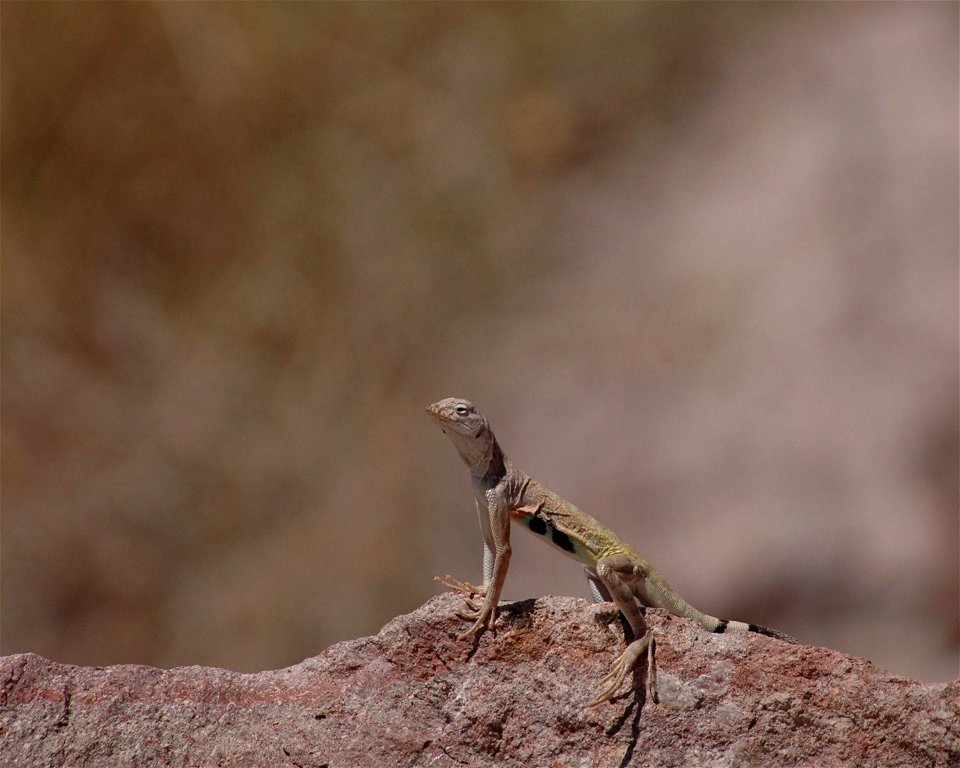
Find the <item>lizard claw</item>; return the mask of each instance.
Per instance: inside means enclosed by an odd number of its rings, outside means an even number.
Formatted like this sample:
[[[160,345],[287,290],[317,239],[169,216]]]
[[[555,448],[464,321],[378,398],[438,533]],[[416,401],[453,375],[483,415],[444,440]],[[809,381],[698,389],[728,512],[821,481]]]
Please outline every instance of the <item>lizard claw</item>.
[[[468,582],[462,582],[448,575],[443,577],[434,577],[434,580],[451,590],[465,595],[469,598],[480,597],[485,597],[486,593],[486,587],[474,585]]]
[[[456,615],[463,620],[472,621],[477,621],[480,617],[482,613],[482,603],[478,604],[475,602],[465,598],[466,607],[470,610],[461,610],[456,612]]]
[[[456,637],[459,642],[480,634],[485,627],[484,623],[478,619],[472,626],[471,628]],[[463,618],[468,618],[459,614],[457,614]]]
[[[615,659],[611,666],[610,672],[600,680],[601,692],[586,706],[593,707],[612,699],[627,677],[635,668],[643,653],[647,652],[646,691],[648,700],[654,703],[658,702],[656,679],[655,654],[655,641],[653,633],[649,632],[641,638],[629,644],[622,654]]]
[[[466,621],[474,622],[470,629],[458,636],[459,641],[481,633],[485,630],[495,631],[495,625],[497,614],[497,605],[486,605],[487,586],[477,586],[466,582],[462,582],[448,575],[444,577],[434,577],[435,581],[442,584],[453,591],[464,595],[468,610],[455,612],[457,616]]]
[[[623,663],[625,653],[619,656],[613,663],[610,672],[602,678],[599,684],[601,687],[601,692],[586,706],[591,707],[597,706],[603,702],[611,700],[622,684],[628,673],[630,671]]]
[[[474,622],[470,629],[458,636],[458,640],[463,640],[473,636],[481,634],[485,629],[495,634],[495,625],[497,614],[496,606],[488,607],[485,605],[471,613],[457,612],[456,615],[463,620]]]
[[[473,621],[478,618],[481,610],[482,603],[476,600],[485,598],[486,592],[486,588],[477,586],[466,582],[461,582],[448,575],[444,577],[434,577],[434,580],[442,584],[451,590],[464,596],[465,603],[471,612],[471,615],[458,614],[462,619]]]

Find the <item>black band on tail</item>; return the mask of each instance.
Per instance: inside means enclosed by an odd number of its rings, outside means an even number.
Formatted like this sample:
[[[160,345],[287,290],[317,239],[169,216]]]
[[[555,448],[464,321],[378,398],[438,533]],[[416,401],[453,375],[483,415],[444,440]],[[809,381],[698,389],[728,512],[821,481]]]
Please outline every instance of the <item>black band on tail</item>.
[[[779,631],[761,625],[749,624],[749,631],[758,633],[767,636],[772,637],[791,644],[799,644],[799,641],[788,635]]]

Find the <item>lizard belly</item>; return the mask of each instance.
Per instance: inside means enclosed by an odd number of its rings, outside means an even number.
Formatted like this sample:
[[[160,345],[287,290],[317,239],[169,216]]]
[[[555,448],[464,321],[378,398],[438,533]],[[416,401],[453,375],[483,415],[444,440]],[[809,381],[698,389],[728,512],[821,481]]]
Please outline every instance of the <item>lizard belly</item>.
[[[566,555],[582,563],[592,566],[596,565],[597,559],[593,552],[577,538],[570,535],[548,522],[541,516],[533,515],[521,510],[513,509],[510,514],[513,521],[526,528]]]

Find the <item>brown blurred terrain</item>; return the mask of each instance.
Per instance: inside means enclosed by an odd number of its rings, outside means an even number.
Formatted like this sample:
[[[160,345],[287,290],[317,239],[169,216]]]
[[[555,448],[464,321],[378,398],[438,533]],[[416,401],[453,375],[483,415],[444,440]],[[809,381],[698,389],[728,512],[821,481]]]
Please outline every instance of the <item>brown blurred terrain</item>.
[[[33,651],[70,663],[210,664],[248,671],[290,665],[341,639],[367,634],[434,594],[433,574],[479,577],[480,547],[465,469],[421,408],[447,394],[474,398],[519,466],[624,534],[692,603],[712,613],[763,623],[927,681],[958,676],[958,6],[954,4],[122,4],[2,3],[2,653]],[[511,599],[550,593],[587,596],[579,568],[519,532],[505,595]]]

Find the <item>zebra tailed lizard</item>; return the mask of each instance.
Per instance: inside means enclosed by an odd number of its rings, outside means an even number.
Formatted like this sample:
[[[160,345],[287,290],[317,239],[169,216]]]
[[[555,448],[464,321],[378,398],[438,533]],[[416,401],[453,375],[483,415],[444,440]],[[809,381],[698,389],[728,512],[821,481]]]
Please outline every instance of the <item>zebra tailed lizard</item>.
[[[755,632],[795,644],[794,638],[767,627],[712,617],[694,608],[670,587],[651,564],[612,531],[517,468],[502,452],[486,418],[467,399],[447,398],[427,407],[427,411],[453,444],[470,471],[483,540],[483,582],[479,587],[448,576],[436,579],[449,588],[464,595],[470,611],[457,614],[474,624],[457,639],[465,639],[495,628],[498,604],[511,558],[510,533],[511,519],[582,563],[594,601],[613,601],[632,629],[633,639],[611,665],[610,672],[600,681],[600,691],[588,706],[595,706],[612,699],[646,652],[646,687],[648,699],[657,703],[655,652],[656,641],[643,616],[642,607],[660,608],[682,617],[693,619],[711,632],[722,633],[729,629]]]

